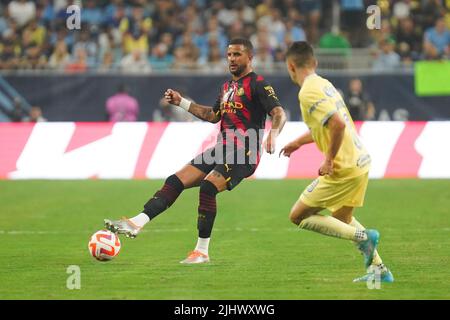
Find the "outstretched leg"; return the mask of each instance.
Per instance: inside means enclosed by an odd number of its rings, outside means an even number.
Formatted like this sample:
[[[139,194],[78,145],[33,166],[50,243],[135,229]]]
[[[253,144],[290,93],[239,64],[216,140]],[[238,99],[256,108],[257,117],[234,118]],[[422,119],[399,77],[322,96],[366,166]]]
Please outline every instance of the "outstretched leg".
[[[373,255],[377,245],[379,236],[377,231],[373,230],[362,230],[341,221],[331,216],[325,216],[318,214],[324,208],[308,207],[300,198],[294,205],[290,213],[290,220],[301,228],[304,229],[335,237],[354,241],[358,243],[365,256],[365,262],[367,268],[373,262]]]
[[[191,165],[187,165],[175,174],[170,176],[166,179],[165,183],[161,189],[155,193],[153,197],[145,204],[143,212],[148,216],[149,220],[153,219],[172,205],[176,200],[183,190],[192,187],[197,186],[206,175],[206,174],[195,167]]]
[[[300,227],[300,228],[320,233],[326,235],[346,239],[357,241],[362,241],[368,239],[365,233],[333,217],[321,215],[317,214],[325,208],[310,207],[299,199],[294,205],[291,210],[289,217],[292,222]]]
[[[205,178],[206,174],[197,168],[191,165],[187,165],[175,174],[168,177],[165,182],[162,188],[154,194],[154,195],[144,206],[143,212],[130,219],[123,218],[122,220],[112,221],[105,218],[105,226],[107,229],[120,234],[124,234],[128,237],[134,238],[142,228],[146,224],[171,206],[182,192],[185,189],[196,186]]]

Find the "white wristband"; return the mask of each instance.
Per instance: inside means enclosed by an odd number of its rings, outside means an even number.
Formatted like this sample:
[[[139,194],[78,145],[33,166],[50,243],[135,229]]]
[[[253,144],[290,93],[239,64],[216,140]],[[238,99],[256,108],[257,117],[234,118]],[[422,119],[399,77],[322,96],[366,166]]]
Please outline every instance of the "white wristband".
[[[191,105],[191,101],[188,100],[182,97],[179,106],[180,107],[187,111],[189,111],[190,105]]]

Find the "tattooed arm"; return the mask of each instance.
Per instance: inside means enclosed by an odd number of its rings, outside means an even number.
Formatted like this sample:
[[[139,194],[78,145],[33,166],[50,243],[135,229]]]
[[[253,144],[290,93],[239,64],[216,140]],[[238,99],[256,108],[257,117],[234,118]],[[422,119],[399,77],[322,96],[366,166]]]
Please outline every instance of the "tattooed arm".
[[[211,122],[212,123],[216,123],[221,120],[219,115],[214,112],[212,107],[205,106],[197,104],[193,102],[191,102],[190,106],[188,111],[197,117],[205,121]]]
[[[272,127],[270,132],[264,144],[265,150],[270,154],[275,153],[276,139],[283,128],[286,121],[286,115],[282,107],[278,106],[280,107],[276,107],[271,110],[270,115],[272,119]]]

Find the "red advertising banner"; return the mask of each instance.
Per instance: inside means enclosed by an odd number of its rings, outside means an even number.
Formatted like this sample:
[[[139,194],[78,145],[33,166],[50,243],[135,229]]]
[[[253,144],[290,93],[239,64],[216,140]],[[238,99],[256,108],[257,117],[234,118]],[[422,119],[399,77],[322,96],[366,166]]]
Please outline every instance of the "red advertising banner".
[[[53,122],[36,124],[22,123],[0,123],[0,179],[130,179],[134,178],[143,179],[164,178],[176,171],[207,147],[214,145],[218,129],[217,125],[206,123],[94,123]],[[450,178],[450,122],[364,122],[356,124],[361,138],[372,157],[370,178]],[[254,178],[276,179],[289,178],[311,178],[315,177],[323,157],[314,144],[304,146],[289,158],[278,156],[279,150],[287,143],[308,130],[302,122],[288,122],[277,140],[277,152],[272,155],[264,153]]]

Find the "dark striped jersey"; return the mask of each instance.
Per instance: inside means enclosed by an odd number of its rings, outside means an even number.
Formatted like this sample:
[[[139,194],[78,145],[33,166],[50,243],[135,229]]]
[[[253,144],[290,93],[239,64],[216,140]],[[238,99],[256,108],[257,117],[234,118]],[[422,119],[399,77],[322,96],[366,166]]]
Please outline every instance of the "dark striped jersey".
[[[260,134],[264,129],[267,116],[273,108],[281,105],[272,86],[261,76],[253,72],[249,73],[236,81],[230,80],[223,84],[217,100],[213,108],[214,112],[222,117],[220,125],[221,133],[219,137],[223,141],[217,141],[226,145],[232,143],[239,148],[244,147],[248,148],[248,143],[243,137],[249,136],[249,132],[257,134],[257,146],[258,153],[262,142]]]

